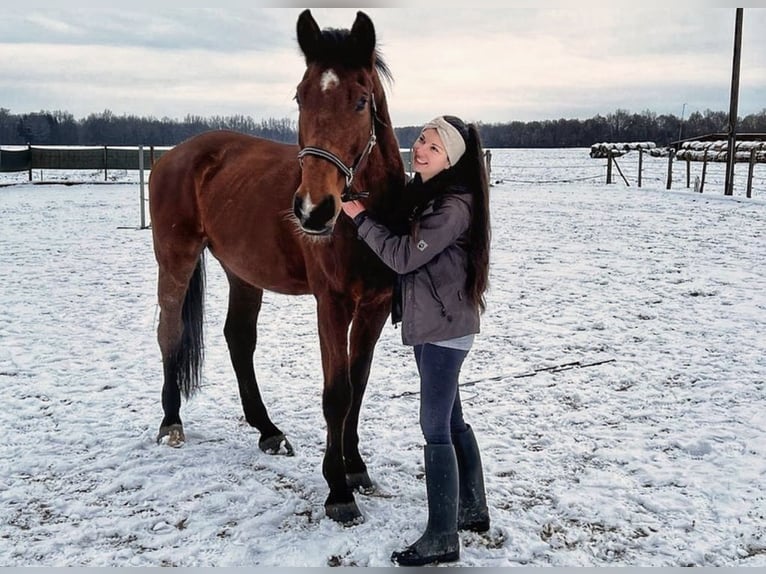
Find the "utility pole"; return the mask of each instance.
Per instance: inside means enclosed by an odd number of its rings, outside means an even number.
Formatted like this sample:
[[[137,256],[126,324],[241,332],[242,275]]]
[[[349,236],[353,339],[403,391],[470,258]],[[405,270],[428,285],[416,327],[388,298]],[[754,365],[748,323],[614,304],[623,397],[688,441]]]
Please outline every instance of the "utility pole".
[[[731,89],[729,119],[727,128],[728,136],[728,142],[727,163],[724,195],[733,195],[733,181],[736,150],[736,129],[738,109],[739,82],[740,72],[743,8],[736,8],[735,34]]]

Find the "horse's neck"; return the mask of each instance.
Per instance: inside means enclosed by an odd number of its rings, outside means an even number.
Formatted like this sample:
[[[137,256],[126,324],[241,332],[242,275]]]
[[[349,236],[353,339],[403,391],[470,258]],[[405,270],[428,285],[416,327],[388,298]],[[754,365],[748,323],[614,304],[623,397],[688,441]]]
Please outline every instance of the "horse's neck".
[[[370,198],[368,206],[372,213],[380,217],[382,221],[386,221],[394,213],[397,201],[400,196],[405,184],[405,175],[402,161],[396,140],[388,141],[388,137],[379,138],[379,153],[375,159],[377,160],[374,169],[370,170],[370,180],[367,188],[370,193]]]

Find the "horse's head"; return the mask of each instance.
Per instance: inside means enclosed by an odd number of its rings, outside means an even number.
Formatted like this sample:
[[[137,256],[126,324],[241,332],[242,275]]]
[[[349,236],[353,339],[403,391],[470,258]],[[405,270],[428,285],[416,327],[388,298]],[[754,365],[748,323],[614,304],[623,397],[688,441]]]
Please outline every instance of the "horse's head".
[[[352,190],[357,170],[362,169],[376,142],[375,125],[375,89],[379,84],[376,73],[375,29],[370,18],[362,12],[358,12],[351,30],[320,29],[308,9],[300,14],[297,24],[297,40],[306,60],[307,68],[296,92],[299,114],[298,129],[302,175],[300,185],[295,193],[293,211],[303,231],[313,235],[328,235],[332,231],[342,200],[355,196]]]

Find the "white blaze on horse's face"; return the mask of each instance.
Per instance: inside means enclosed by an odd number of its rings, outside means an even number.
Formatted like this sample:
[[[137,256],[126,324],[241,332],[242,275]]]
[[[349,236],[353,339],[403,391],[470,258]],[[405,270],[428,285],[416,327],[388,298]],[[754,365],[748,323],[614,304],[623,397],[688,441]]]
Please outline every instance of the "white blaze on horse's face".
[[[320,81],[320,85],[322,92],[325,92],[336,87],[340,84],[340,80],[338,76],[333,69],[327,69],[322,75]]]

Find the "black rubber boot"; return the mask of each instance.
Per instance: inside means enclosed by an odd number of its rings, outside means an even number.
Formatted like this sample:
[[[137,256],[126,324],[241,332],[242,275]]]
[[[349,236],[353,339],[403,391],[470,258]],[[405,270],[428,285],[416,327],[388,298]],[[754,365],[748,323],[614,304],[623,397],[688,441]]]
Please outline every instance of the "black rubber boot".
[[[457,462],[453,445],[426,445],[424,449],[426,485],[428,505],[428,521],[425,533],[414,543],[402,551],[393,553],[391,559],[402,566],[417,566],[435,563],[458,561],[459,557],[460,545],[457,529],[458,489],[458,473]]]
[[[487,532],[490,527],[490,519],[486,499],[482,465],[478,446],[472,428],[468,425],[467,430],[461,433],[451,435],[457,460],[459,477],[459,494],[458,529],[476,532]]]

